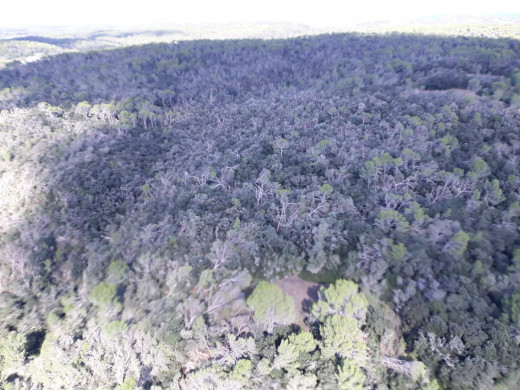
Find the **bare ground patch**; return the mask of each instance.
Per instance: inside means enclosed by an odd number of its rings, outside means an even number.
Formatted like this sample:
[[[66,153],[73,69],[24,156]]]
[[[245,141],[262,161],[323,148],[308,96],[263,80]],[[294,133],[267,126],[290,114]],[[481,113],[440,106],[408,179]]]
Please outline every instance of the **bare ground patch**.
[[[317,292],[321,284],[306,281],[297,276],[291,276],[275,281],[274,283],[281,288],[283,292],[291,296],[294,300],[296,308],[296,319],[295,323],[304,329],[308,329],[304,322],[305,315],[309,312],[310,305],[317,300]]]

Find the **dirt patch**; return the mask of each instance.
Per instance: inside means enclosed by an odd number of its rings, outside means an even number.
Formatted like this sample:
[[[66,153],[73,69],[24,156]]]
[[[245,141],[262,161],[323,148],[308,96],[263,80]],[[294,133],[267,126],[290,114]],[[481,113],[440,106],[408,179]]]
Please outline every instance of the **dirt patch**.
[[[291,276],[275,281],[274,283],[281,288],[283,292],[289,295],[294,299],[296,308],[296,319],[295,323],[306,330],[308,329],[303,320],[309,311],[311,303],[317,301],[317,294],[320,284],[306,281],[297,276]]]

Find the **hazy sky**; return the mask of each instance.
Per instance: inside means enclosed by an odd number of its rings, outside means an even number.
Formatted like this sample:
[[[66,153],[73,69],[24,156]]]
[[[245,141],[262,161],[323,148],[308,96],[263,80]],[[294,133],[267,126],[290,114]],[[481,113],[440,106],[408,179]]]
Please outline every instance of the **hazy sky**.
[[[294,22],[315,25],[339,25],[374,20],[396,20],[419,16],[455,14],[480,15],[506,13],[520,13],[520,0],[355,0],[319,0],[315,1],[299,0],[197,0],[180,1],[176,0],[90,0],[84,1],[62,0],[1,0],[0,27],[11,27],[57,25],[89,25],[93,24],[126,26],[135,25],[202,23],[243,22]]]

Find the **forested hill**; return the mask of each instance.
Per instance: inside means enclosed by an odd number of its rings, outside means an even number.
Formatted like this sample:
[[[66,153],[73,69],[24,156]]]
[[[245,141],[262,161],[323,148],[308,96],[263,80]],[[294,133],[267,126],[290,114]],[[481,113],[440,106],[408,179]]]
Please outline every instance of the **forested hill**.
[[[282,40],[193,41],[59,55],[28,64],[13,63],[0,71],[0,274],[0,381],[5,388],[123,388],[238,389],[277,388],[302,389],[476,389],[517,388],[520,375],[520,40],[390,35],[338,34]]]

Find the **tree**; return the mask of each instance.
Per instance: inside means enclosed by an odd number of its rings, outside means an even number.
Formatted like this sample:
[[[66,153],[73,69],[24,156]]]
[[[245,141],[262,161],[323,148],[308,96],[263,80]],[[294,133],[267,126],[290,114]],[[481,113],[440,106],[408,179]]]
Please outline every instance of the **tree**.
[[[484,195],[483,199],[486,204],[493,206],[497,205],[505,200],[505,198],[501,189],[499,181],[496,178],[491,181],[487,181],[484,185]]]
[[[254,339],[252,337],[246,338],[238,338],[232,334],[227,334],[227,340],[229,347],[229,357],[234,364],[238,359],[246,357],[251,357],[256,354],[256,347]]]
[[[426,366],[422,362],[418,361],[411,361],[394,358],[385,357],[382,362],[389,368],[401,374],[405,375],[409,377],[415,381],[423,380],[427,380]]]
[[[282,138],[281,138],[274,142],[273,143],[273,148],[280,153],[280,157],[283,157],[283,152],[289,147],[289,143],[286,139]]]
[[[364,384],[366,377],[360,367],[355,361],[347,359],[343,359],[337,369],[338,372],[335,375],[338,381],[338,385],[339,389],[346,390],[360,390],[365,389]]]
[[[116,298],[116,285],[104,282],[101,282],[95,286],[91,292],[90,297],[93,303],[99,306],[106,306],[112,303]]]
[[[10,332],[0,340],[0,379],[5,380],[10,375],[16,372],[22,366],[25,359],[25,337],[18,333],[14,332]]]
[[[454,257],[458,259],[462,258],[462,257],[466,250],[470,239],[469,235],[465,231],[459,230],[449,241],[444,247],[444,251],[448,253]]]
[[[81,116],[84,118],[88,118],[89,113],[91,108],[90,104],[86,101],[82,101],[77,104],[75,111],[76,114]]]
[[[513,293],[504,299],[504,306],[505,310],[504,310],[506,318],[507,318],[518,328],[520,328],[520,289],[518,289]]]
[[[264,281],[260,281],[251,295],[247,300],[247,304],[254,310],[254,321],[271,333],[276,325],[287,325],[294,322],[296,314],[294,301],[292,297],[283,293],[280,287]]]
[[[327,245],[328,238],[330,240],[331,231],[328,223],[322,220],[318,226],[316,232],[313,236],[313,246],[307,252],[308,255],[307,270],[312,273],[317,273],[321,271],[324,266],[328,263],[329,259],[329,252]]]
[[[311,307],[311,314],[322,322],[328,316],[336,314],[354,318],[361,323],[364,323],[368,306],[368,301],[365,295],[359,291],[358,285],[354,282],[342,279],[338,279],[335,283],[326,288],[323,285],[318,292],[318,301]]]
[[[347,359],[351,359],[357,362],[364,362],[367,358],[367,347],[364,341],[364,337],[359,325],[355,319],[350,317],[344,317],[340,315],[333,315],[325,318],[323,325],[320,326],[320,333],[323,339],[323,345],[322,354],[324,358],[332,358],[338,356]]]
[[[381,210],[376,220],[376,225],[384,231],[386,232],[390,232],[394,230],[399,232],[404,233],[408,232],[410,226],[405,217],[395,210],[389,209]]]
[[[288,339],[282,340],[278,348],[278,353],[274,361],[273,369],[278,369],[295,370],[299,365],[297,362],[300,354],[312,352],[316,347],[316,341],[310,332],[305,331],[298,334],[291,334]]]
[[[287,390],[312,390],[316,389],[317,379],[316,375],[312,374],[303,374],[299,372],[296,372],[289,381],[287,385]]]
[[[242,382],[243,384],[247,383],[247,379],[251,376],[252,364],[250,360],[246,359],[242,359],[237,361],[230,375],[230,379]]]
[[[180,382],[180,388],[183,390],[199,390],[203,389],[222,390],[239,390],[243,388],[242,378],[237,379],[235,375],[227,376],[220,367],[211,366],[211,367],[206,368],[191,372],[184,378]]]

